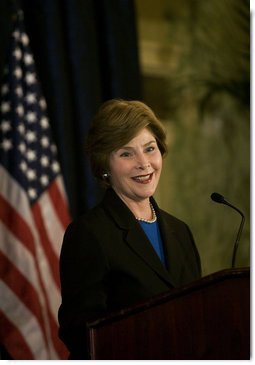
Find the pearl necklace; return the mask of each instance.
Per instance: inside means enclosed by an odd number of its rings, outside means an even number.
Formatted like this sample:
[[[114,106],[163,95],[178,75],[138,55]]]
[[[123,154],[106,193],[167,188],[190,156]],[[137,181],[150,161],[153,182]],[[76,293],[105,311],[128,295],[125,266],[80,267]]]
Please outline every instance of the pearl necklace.
[[[151,224],[152,223],[153,223],[157,220],[157,216],[153,206],[150,202],[150,205],[152,213],[153,218],[150,220],[149,220],[142,218],[136,217],[137,220],[140,221]]]

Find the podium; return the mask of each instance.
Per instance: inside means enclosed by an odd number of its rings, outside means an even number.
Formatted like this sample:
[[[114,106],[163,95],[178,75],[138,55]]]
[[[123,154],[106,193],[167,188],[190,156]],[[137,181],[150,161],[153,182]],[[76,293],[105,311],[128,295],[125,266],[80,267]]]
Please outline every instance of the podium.
[[[189,360],[229,360],[250,359],[250,268],[241,269],[226,269],[206,276],[199,280],[181,288],[168,291],[147,301],[111,314],[88,323],[88,343],[91,359],[100,360]]]

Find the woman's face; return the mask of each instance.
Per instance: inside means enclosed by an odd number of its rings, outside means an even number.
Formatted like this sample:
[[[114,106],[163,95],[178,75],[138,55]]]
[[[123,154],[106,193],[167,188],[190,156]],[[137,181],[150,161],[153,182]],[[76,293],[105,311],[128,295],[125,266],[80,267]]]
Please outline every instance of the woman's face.
[[[111,153],[109,162],[111,186],[120,197],[125,201],[129,200],[140,201],[148,198],[154,194],[160,177],[162,166],[162,156],[154,136],[147,128],[144,128],[128,143],[118,150]]]

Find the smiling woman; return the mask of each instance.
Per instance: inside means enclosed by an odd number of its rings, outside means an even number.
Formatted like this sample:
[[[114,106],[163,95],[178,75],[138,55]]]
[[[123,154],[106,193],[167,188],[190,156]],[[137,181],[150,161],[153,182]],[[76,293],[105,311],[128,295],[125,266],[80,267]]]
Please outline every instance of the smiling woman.
[[[103,104],[92,121],[87,140],[87,150],[94,176],[107,188],[102,202],[87,213],[70,224],[65,233],[60,260],[60,269],[62,296],[62,302],[59,312],[60,331],[59,335],[70,351],[70,359],[85,359],[90,357],[84,342],[87,321],[102,315],[134,304],[176,287],[184,285],[197,279],[201,276],[200,258],[190,229],[185,223],[159,208],[153,197],[160,178],[163,158],[167,151],[165,134],[163,126],[150,108],[140,101],[130,101],[113,99]]]
[[[95,177],[102,183],[107,186],[110,186],[108,179],[105,179],[104,173],[105,174],[109,168],[109,157],[112,152],[127,146],[132,139],[143,129],[146,128],[150,130],[156,140],[162,156],[163,156],[167,153],[166,137],[164,129],[162,125],[151,109],[145,104],[139,101],[130,101],[118,99],[114,99],[106,102],[99,108],[98,112],[93,119],[88,136],[87,143],[87,150],[90,160],[92,171]]]

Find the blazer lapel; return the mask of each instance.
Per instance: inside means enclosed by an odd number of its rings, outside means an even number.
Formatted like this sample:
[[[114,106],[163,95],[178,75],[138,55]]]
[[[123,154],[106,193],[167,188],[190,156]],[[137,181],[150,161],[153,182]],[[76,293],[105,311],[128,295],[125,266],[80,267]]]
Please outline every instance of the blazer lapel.
[[[166,260],[167,268],[168,273],[172,284],[176,287],[180,286],[183,269],[185,267],[184,258],[184,254],[181,248],[180,242],[178,240],[175,231],[175,223],[169,220],[169,215],[166,217],[165,213],[159,208],[156,202],[152,196],[150,199],[153,205],[157,215],[162,239],[164,244],[164,251]]]
[[[138,222],[134,222],[134,225],[127,230],[126,241],[132,250],[159,276],[165,281],[172,286],[174,284],[172,281],[170,276],[168,272],[165,268],[150,242],[144,232],[140,226]]]
[[[175,235],[173,230],[169,229],[168,225],[164,225],[164,221],[159,220],[160,222],[160,229],[162,237],[164,244],[166,261],[167,265],[167,270],[171,281],[176,288],[180,285],[180,280],[181,278],[183,265],[182,264],[182,258],[183,254],[180,250],[180,244],[177,239]]]
[[[126,242],[133,251],[159,276],[169,285],[171,286],[175,285],[175,281],[171,277],[171,276],[162,263],[143,230],[138,223],[134,217],[132,213],[124,203],[111,188],[106,193],[103,202],[104,208],[112,217],[120,228],[126,231],[125,238]]]

